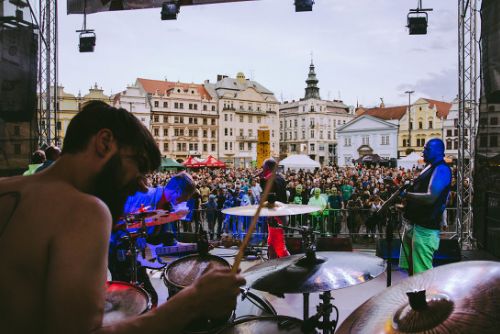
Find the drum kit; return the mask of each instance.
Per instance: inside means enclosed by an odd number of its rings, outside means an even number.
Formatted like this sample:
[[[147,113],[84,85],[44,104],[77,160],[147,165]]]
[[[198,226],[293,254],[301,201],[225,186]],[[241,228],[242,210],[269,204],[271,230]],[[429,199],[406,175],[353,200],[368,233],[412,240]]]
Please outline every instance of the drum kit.
[[[236,309],[224,319],[200,319],[187,328],[185,333],[217,333],[221,334],[252,333],[356,333],[497,333],[500,323],[500,263],[484,261],[464,262],[438,267],[416,276],[407,279],[396,285],[386,289],[363,304],[348,317],[336,331],[338,320],[338,308],[332,303],[334,290],[351,287],[372,280],[384,272],[386,268],[385,261],[377,257],[354,252],[315,252],[314,231],[307,227],[297,228],[302,234],[306,248],[306,253],[266,261],[251,267],[242,273],[247,282],[246,289],[242,289]],[[107,288],[104,324],[108,325],[125,318],[142,314],[150,309],[147,293],[135,285],[121,282],[109,282]],[[163,281],[169,292],[170,297],[191,284],[211,266],[232,267],[225,259],[209,254],[196,254],[183,257],[168,264],[163,273]],[[286,294],[303,294],[303,320],[278,314],[272,306],[257,290],[279,296]],[[262,209],[259,216],[288,215],[314,212],[318,208],[307,206],[280,204],[275,208]],[[250,217],[257,210],[254,205],[227,209],[225,213]],[[319,293],[320,299],[316,314],[309,316],[309,297],[311,293]],[[141,219],[156,216],[151,213],[134,218]]]

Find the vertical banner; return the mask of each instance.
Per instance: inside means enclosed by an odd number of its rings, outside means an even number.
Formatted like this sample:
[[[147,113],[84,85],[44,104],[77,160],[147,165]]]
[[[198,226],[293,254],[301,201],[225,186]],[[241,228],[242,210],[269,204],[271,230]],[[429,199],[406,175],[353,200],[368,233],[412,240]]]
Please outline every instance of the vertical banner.
[[[270,130],[258,130],[257,155],[257,167],[260,168],[265,160],[269,158],[270,158],[271,154],[270,145]]]

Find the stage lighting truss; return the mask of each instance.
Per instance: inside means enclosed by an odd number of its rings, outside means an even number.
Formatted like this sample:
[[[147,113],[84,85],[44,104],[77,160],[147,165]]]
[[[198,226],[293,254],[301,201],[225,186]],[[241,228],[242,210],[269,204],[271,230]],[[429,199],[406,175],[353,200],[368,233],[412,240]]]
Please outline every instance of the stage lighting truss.
[[[297,12],[301,12],[312,11],[313,6],[315,2],[313,1],[315,0],[296,0],[294,1],[295,7],[295,11]]]
[[[177,14],[179,13],[180,9],[180,5],[179,0],[169,0],[162,3],[161,18],[161,20],[176,20],[177,18]]]
[[[423,35],[427,34],[428,20],[428,16],[427,12],[434,10],[431,8],[422,8],[422,0],[418,0],[418,7],[415,9],[411,9],[407,16],[407,26],[409,30],[409,35]]]

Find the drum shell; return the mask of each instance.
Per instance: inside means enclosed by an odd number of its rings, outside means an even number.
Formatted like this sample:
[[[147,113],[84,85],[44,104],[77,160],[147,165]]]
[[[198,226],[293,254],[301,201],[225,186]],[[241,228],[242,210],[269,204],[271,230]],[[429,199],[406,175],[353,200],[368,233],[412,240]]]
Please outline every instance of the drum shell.
[[[105,304],[105,311],[103,317],[103,326],[109,326],[119,322],[127,318],[136,316],[148,312],[152,307],[151,299],[147,291],[142,288],[126,282],[116,281],[106,281]],[[119,304],[112,303],[113,300],[118,300],[119,298],[122,302],[122,305],[128,308],[128,310],[124,309],[121,314],[117,314],[117,310],[114,306]],[[114,315],[112,312],[106,312],[107,302],[113,305],[111,311],[114,311]]]
[[[172,262],[164,269],[163,278],[164,283],[168,290],[169,298],[170,298],[183,289],[193,283],[193,281],[203,274],[206,266],[202,271],[198,270],[197,275],[190,275],[193,277],[184,278],[184,282],[179,282],[178,277],[172,277],[183,273],[182,266],[185,266],[186,275],[201,263],[215,263],[227,268],[231,268],[230,264],[225,259],[210,254],[204,255],[193,254],[183,257]]]

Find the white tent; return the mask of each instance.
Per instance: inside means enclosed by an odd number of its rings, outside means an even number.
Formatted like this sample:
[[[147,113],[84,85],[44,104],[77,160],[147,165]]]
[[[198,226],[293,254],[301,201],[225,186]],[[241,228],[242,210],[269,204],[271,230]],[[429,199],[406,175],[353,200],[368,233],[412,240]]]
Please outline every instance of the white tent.
[[[423,161],[421,154],[416,152],[412,152],[407,156],[400,159],[398,159],[398,167],[401,167],[405,169],[411,169],[414,167],[422,167],[424,166]]]
[[[301,169],[306,170],[313,170],[320,167],[320,164],[316,161],[311,159],[309,156],[305,155],[292,155],[280,161],[278,165],[283,166],[284,170],[290,170],[288,169],[297,170]]]

